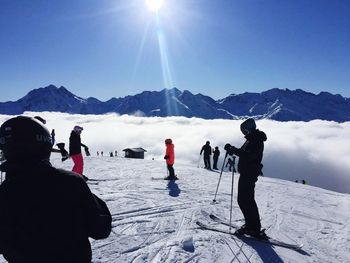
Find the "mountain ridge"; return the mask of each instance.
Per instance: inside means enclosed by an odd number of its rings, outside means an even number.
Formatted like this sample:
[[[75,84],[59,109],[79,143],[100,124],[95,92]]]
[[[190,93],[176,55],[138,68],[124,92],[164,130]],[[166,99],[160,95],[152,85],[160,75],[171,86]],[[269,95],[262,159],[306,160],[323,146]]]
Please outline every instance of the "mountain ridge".
[[[173,116],[196,117],[206,119],[238,119],[250,117],[257,119],[270,119],[280,121],[308,121],[317,119],[341,122],[350,121],[350,99],[337,94],[333,94],[324,91],[316,94],[299,89],[294,90],[274,88],[260,93],[248,92],[240,94],[231,94],[225,98],[216,100],[200,93],[194,95],[188,90],[180,90],[175,88],[158,91],[144,91],[135,95],[130,95],[123,97],[114,97],[106,101],[101,101],[93,97],[83,98],[74,94],[62,86],[58,87],[51,85],[32,90],[23,97],[16,101],[0,102],[0,113],[12,115],[21,114],[26,111],[52,111],[76,114],[103,114],[111,112],[149,117],[154,116],[164,117]]]

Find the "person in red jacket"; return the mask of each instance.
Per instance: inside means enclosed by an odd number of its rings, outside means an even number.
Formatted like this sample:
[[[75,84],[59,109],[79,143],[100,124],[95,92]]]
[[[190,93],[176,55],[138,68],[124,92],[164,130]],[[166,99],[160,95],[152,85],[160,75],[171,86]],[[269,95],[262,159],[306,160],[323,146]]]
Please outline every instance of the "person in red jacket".
[[[175,157],[174,150],[174,144],[172,143],[172,139],[169,138],[165,140],[166,150],[166,152],[164,158],[166,160],[167,166],[169,173],[168,177],[165,178],[168,180],[176,180],[177,178],[175,175],[174,169],[173,166]]]

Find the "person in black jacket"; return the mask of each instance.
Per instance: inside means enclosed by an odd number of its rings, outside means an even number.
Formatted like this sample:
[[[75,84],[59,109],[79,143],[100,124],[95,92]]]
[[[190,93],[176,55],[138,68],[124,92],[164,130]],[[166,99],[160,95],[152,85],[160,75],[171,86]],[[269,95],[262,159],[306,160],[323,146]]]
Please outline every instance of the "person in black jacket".
[[[218,146],[216,146],[214,151],[213,152],[213,169],[218,170],[217,165],[218,160],[220,153]]]
[[[245,224],[241,229],[237,230],[237,234],[246,234],[260,238],[264,238],[266,237],[265,233],[261,232],[261,226],[259,212],[255,200],[255,184],[259,175],[262,173],[262,164],[261,164],[264,148],[264,142],[267,138],[265,133],[256,129],[256,125],[254,119],[248,119],[242,123],[240,127],[242,132],[245,135],[246,141],[239,149],[226,143],[224,150],[225,149],[230,156],[234,154],[239,157],[238,168],[240,175],[238,186],[238,203],[245,219]]]
[[[210,143],[208,140],[205,145],[202,146],[200,153],[201,156],[204,151],[204,153],[203,158],[205,166],[205,168],[210,169],[211,169],[210,158],[210,157],[212,153],[212,149],[210,145]]]
[[[1,171],[6,172],[6,179],[0,186],[0,252],[8,262],[13,263],[35,262],[40,263],[91,263],[92,253],[89,238],[100,239],[108,237],[111,231],[111,215],[105,203],[92,193],[82,177],[72,172],[54,168],[49,161],[50,154],[52,147],[50,134],[43,124],[30,117],[19,116],[6,121],[0,128],[0,148],[3,152],[6,160],[0,167]]]
[[[69,140],[69,153],[74,163],[74,165],[72,169],[72,171],[77,173],[83,176],[83,172],[84,164],[83,157],[81,151],[81,147],[85,147],[85,151],[88,151],[88,147],[82,143],[81,144],[81,139],[80,135],[83,130],[83,127],[77,126],[75,126],[71,132]]]

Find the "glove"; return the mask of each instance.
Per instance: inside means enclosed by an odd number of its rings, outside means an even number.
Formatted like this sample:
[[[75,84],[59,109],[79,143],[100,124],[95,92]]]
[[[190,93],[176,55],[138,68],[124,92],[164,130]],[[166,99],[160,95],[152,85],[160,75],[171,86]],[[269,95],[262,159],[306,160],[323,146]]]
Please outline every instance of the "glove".
[[[164,157],[165,160],[169,159],[169,157],[170,156],[166,155]]]
[[[89,148],[87,146],[83,149],[85,149],[85,152],[86,156],[90,156]]]
[[[225,150],[228,151],[231,149],[231,146],[228,142],[224,147]]]

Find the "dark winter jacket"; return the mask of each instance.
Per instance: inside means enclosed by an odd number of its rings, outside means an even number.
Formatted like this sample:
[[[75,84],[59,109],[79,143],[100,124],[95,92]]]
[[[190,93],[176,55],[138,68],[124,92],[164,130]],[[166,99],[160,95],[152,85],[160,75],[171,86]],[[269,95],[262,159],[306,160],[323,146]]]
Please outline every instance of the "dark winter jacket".
[[[204,152],[204,156],[210,157],[209,156],[211,155],[212,151],[212,149],[210,145],[209,144],[205,144],[205,146],[204,144],[200,152],[201,155],[203,151]]]
[[[41,162],[24,165],[12,164],[7,162],[1,165],[1,170],[6,172],[6,179],[0,186],[0,253],[11,263],[33,262],[38,263],[83,263],[91,262],[91,247],[88,237],[98,239],[107,238],[111,230],[111,215],[105,203],[92,193],[82,177],[74,173],[52,167],[49,163]]]
[[[81,143],[81,138],[79,134],[78,134],[74,131],[72,131],[70,135],[69,142],[69,152],[70,156],[78,154],[82,153],[81,152],[81,146],[86,147],[85,145]]]
[[[213,158],[218,158],[220,154],[220,151],[217,149],[216,148],[213,152]]]
[[[261,173],[262,165],[261,163],[263,155],[264,146],[264,142],[267,138],[265,133],[257,129],[245,136],[246,142],[239,148],[232,146],[228,151],[229,155],[236,154],[239,158],[238,167],[238,171],[241,175],[243,174],[246,176],[256,177]]]

